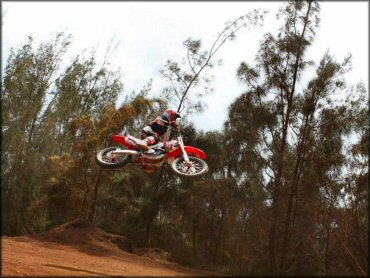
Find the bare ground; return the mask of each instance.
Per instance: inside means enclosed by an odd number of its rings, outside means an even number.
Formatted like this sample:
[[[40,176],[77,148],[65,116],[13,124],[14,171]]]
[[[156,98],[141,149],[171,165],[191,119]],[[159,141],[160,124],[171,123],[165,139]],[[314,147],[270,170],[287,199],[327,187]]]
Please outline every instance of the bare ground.
[[[2,276],[90,276],[173,276],[213,276],[218,274],[185,267],[165,260],[167,255],[164,251],[160,254],[158,249],[152,249],[149,253],[158,255],[149,257],[144,256],[148,250],[133,248],[128,240],[121,236],[107,233],[85,222],[74,221],[44,233],[31,236],[13,237],[2,237]]]

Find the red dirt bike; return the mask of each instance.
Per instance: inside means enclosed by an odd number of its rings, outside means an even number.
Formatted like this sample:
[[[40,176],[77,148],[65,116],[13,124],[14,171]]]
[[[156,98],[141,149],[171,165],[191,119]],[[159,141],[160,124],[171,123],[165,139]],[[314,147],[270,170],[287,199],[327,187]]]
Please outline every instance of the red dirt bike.
[[[201,150],[194,147],[184,145],[183,140],[179,128],[177,128],[177,140],[170,141],[172,148],[168,151],[166,151],[165,144],[161,142],[154,145],[148,146],[151,148],[147,151],[143,151],[137,147],[137,141],[138,139],[128,134],[124,135],[114,135],[113,140],[123,145],[118,147],[114,146],[106,148],[98,152],[96,159],[97,164],[104,168],[110,169],[114,169],[122,167],[129,163],[138,163],[146,172],[152,172],[157,168],[163,167],[162,166],[165,161],[170,165],[174,173],[183,177],[198,177],[208,172],[208,164],[204,161],[207,155]]]

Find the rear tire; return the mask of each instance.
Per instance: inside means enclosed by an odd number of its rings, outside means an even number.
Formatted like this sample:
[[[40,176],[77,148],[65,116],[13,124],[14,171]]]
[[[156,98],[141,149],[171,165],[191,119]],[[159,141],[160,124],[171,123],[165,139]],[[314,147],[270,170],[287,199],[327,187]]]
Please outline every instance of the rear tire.
[[[124,166],[131,161],[132,158],[131,155],[120,155],[115,158],[112,158],[111,153],[113,151],[117,149],[121,149],[118,147],[110,147],[102,150],[97,153],[96,157],[96,161],[99,166],[103,168],[110,169],[114,169],[119,168]]]
[[[185,161],[183,157],[178,157],[180,158],[175,159],[171,165],[171,169],[178,175],[184,177],[189,177],[193,178],[194,177],[198,177],[208,172],[208,167],[207,163],[203,160],[199,158],[191,156],[189,156],[189,161],[193,164],[191,168],[190,169],[185,165]]]

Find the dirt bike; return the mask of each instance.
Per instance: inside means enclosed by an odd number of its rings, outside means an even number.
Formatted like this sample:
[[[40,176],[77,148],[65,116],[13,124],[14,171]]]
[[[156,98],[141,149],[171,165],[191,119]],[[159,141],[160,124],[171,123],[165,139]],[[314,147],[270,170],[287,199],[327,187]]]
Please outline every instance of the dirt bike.
[[[114,146],[106,148],[98,152],[96,159],[97,164],[104,168],[110,169],[114,169],[122,167],[129,163],[134,163],[138,164],[147,172],[152,172],[157,168],[162,167],[163,163],[167,162],[175,174],[184,177],[198,177],[208,172],[208,166],[205,161],[206,155],[202,150],[191,146],[185,146],[179,129],[177,126],[177,140],[173,140],[168,143],[171,149],[166,148],[165,144],[161,142],[154,145],[149,145],[150,149],[146,151],[141,150],[137,145],[138,139],[127,133],[124,135],[113,135],[113,141],[120,143],[122,146]]]

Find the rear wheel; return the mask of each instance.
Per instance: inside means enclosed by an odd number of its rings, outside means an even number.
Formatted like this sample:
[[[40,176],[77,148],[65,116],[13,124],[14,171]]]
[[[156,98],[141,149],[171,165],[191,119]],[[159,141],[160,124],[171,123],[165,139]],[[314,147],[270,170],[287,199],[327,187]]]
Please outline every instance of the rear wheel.
[[[175,159],[171,165],[171,169],[178,175],[184,177],[197,177],[202,175],[208,172],[208,167],[207,163],[203,160],[199,158],[191,156],[189,156],[189,160],[190,162],[188,165],[185,161],[183,157],[178,157],[180,158]]]
[[[131,155],[122,154],[118,155],[113,155],[113,151],[121,149],[118,147],[110,147],[102,150],[97,153],[96,157],[96,161],[98,165],[104,168],[110,169],[114,169],[119,168],[124,166],[131,161],[132,158]]]

